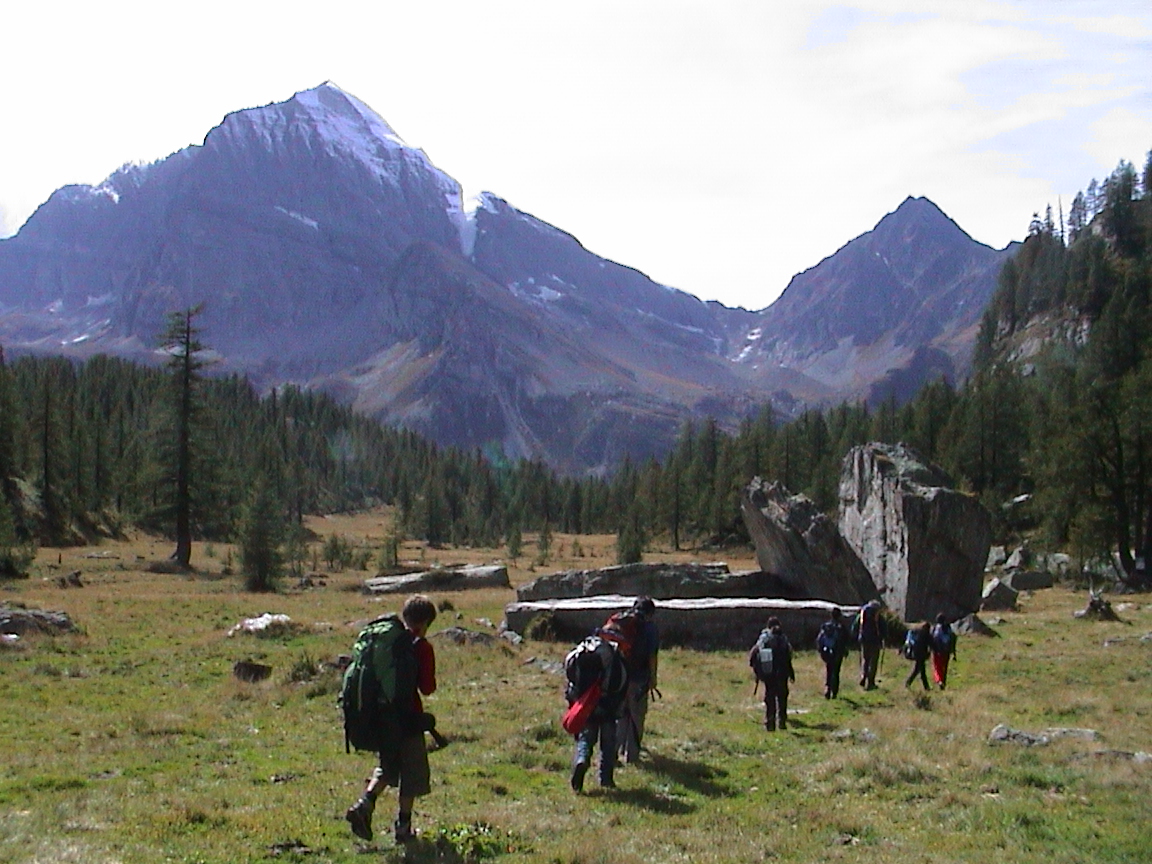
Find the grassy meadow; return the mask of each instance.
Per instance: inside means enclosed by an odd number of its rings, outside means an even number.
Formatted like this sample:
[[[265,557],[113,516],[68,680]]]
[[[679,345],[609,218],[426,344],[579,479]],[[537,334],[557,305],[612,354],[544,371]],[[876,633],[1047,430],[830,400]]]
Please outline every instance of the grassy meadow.
[[[496,589],[433,596],[450,604],[433,625],[440,689],[425,702],[453,743],[431,756],[434,792],[416,804],[418,841],[400,850],[389,836],[395,796],[381,797],[372,844],[353,838],[343,817],[374,763],[368,754],[345,755],[336,697],[338,673],[315,669],[349,650],[359,622],[399,606],[403,597],[370,598],[357,591],[365,572],[321,573],[323,584],[266,594],[244,593],[239,575],[222,575],[232,550],[196,545],[192,577],[145,572],[145,562],[166,557],[168,542],[143,537],[89,548],[41,550],[32,579],[0,583],[0,602],[69,613],[83,631],[76,635],[28,638],[0,652],[0,856],[5,862],[453,862],[489,860],[567,864],[662,862],[1146,862],[1152,859],[1152,764],[1129,756],[1152,748],[1152,636],[1152,597],[1113,598],[1123,623],[1073,620],[1087,597],[1063,587],[1021,596],[1021,611],[986,615],[999,637],[962,636],[947,693],[904,689],[909,664],[886,650],[879,689],[865,694],[854,683],[855,654],[847,659],[840,700],[822,699],[822,666],[812,650],[799,651],[790,730],[768,734],[742,652],[662,651],[661,699],[649,711],[646,762],[618,770],[616,790],[599,790],[592,772],[580,797],[567,786],[572,740],[560,730],[562,679],[531,659],[559,661],[570,645],[546,643],[457,645],[434,634],[454,625],[491,633],[512,593]],[[613,563],[612,537],[554,536],[549,564],[531,572],[532,542],[510,572],[515,585],[552,569]],[[1064,737],[1040,747],[988,744],[988,733],[999,722],[1034,733],[1052,727],[1094,728],[1099,740]],[[382,542],[387,515],[313,519],[312,528],[365,544]],[[238,621],[264,612],[287,613],[300,630],[272,638],[226,634]],[[425,563],[500,561],[503,550],[429,550],[407,542],[401,558]],[[273,677],[252,685],[232,677],[238,659],[270,664]],[[754,566],[750,551],[737,549],[726,559],[734,569]],[[79,569],[85,586],[60,588],[55,577]],[[691,560],[691,553],[648,555]]]

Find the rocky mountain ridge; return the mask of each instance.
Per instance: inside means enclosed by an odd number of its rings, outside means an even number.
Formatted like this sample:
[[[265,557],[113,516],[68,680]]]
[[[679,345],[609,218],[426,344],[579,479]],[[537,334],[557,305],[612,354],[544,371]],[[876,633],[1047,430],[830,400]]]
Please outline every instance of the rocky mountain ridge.
[[[203,141],[149,166],[122,168],[97,187],[64,186],[39,208],[15,237],[0,242],[0,341],[10,353],[118,354],[148,360],[168,312],[204,303],[203,337],[221,355],[220,369],[245,373],[262,389],[290,382],[327,390],[384,422],[402,424],[447,444],[545,460],[563,472],[607,471],[626,456],[636,460],[664,454],[684,420],[713,417],[730,427],[768,401],[783,414],[813,403],[873,396],[886,385],[901,397],[927,376],[964,370],[975,329],[1005,254],[974,242],[926,199],[909,199],[871,231],[794,280],[778,301],[759,313],[706,302],[586,251],[577,239],[488,193],[467,207],[458,185],[362,102],[329,83],[280,103],[230,113]]]

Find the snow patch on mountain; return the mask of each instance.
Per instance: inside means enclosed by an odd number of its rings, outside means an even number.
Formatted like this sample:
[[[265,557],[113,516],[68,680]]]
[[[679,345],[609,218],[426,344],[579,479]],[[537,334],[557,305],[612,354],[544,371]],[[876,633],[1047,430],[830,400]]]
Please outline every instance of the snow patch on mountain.
[[[277,205],[274,209],[279,212],[313,229],[318,229],[319,224],[318,221],[302,214]]]

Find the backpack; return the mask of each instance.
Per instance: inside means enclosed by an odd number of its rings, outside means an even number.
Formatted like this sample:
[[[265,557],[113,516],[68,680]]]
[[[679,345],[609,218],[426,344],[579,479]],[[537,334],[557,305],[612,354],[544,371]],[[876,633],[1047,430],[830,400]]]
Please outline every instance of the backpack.
[[[627,685],[627,674],[622,654],[616,644],[598,633],[594,633],[577,644],[565,657],[564,668],[567,681],[565,696],[570,705],[596,683],[601,684],[601,698],[613,702],[621,696]]]
[[[783,658],[778,641],[770,630],[764,629],[760,634],[750,653],[749,663],[758,679],[762,681],[767,681],[775,675],[778,663],[782,663]]]
[[[601,638],[613,643],[620,652],[626,662],[630,661],[639,642],[641,634],[641,621],[639,616],[633,609],[612,614],[601,628],[596,631]]]
[[[817,647],[822,658],[828,660],[833,659],[841,653],[841,642],[843,634],[842,627],[833,621],[826,621],[821,626],[817,640]]]
[[[345,671],[338,701],[343,710],[346,752],[352,749],[375,752],[387,751],[396,746],[409,725],[413,711],[417,682],[417,661],[413,637],[397,615],[389,615],[369,623],[359,634],[353,646],[351,663]]]
[[[906,634],[902,649],[902,654],[905,659],[915,660],[917,655],[917,638],[916,631],[909,629]]]
[[[948,624],[936,624],[933,628],[931,638],[933,650],[939,654],[951,654],[955,641],[955,635]]]
[[[883,641],[879,621],[879,605],[871,602],[862,606],[854,621],[853,628],[853,636],[859,642],[875,643]]]

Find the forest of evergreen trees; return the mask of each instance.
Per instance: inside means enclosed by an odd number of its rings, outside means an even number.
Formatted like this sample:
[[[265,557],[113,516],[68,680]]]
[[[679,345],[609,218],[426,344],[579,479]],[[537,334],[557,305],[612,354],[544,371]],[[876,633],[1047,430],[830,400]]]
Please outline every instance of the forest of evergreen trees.
[[[1073,201],[1068,220],[1036,217],[1018,254],[1006,264],[981,326],[971,376],[958,388],[943,380],[931,382],[908,404],[846,404],[807,412],[782,424],[768,406],[731,434],[710,421],[684,425],[674,450],[661,462],[625,463],[609,478],[561,478],[539,462],[496,464],[479,455],[439,447],[409,432],[383,427],[318,393],[287,387],[262,397],[241,377],[215,377],[196,360],[204,347],[194,326],[195,309],[176,314],[162,342],[172,348],[167,368],[149,368],[102,356],[80,363],[60,358],[26,357],[0,365],[0,571],[17,569],[14,550],[29,542],[58,546],[136,526],[174,537],[187,531],[203,539],[234,540],[262,524],[298,525],[302,515],[390,504],[399,507],[404,532],[433,544],[519,547],[521,532],[618,533],[621,560],[637,560],[647,544],[657,539],[680,549],[748,541],[739,510],[739,493],[753,475],[777,480],[831,512],[836,506],[840,462],[850,447],[869,441],[905,442],[950,473],[958,486],[982,497],[1003,540],[1025,531],[1050,548],[1067,548],[1083,559],[1117,552],[1125,574],[1135,579],[1152,546],[1152,257],[1152,166],[1151,154],[1141,174],[1128,162]],[[1041,321],[1049,324],[1043,350],[1022,357],[1019,337]]]

